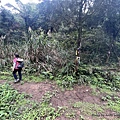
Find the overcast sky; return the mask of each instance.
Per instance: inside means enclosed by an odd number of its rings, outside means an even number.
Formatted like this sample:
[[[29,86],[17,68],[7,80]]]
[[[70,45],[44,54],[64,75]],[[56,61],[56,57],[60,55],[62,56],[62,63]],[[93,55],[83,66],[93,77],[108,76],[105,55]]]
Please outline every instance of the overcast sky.
[[[4,5],[7,3],[12,3],[10,4],[15,5],[15,0],[1,0],[1,4]],[[29,2],[38,3],[38,0],[20,0],[21,2],[25,4]]]

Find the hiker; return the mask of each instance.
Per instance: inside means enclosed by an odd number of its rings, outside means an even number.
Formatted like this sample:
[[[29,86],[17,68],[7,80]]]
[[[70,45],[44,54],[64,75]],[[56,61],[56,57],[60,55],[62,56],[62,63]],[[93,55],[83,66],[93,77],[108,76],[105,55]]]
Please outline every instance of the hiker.
[[[18,54],[14,54],[13,65],[12,72],[13,70],[13,76],[15,80],[14,83],[17,83],[21,81],[22,79],[22,73],[21,73],[23,65],[21,68],[20,63],[24,60],[20,58]],[[19,79],[16,74],[18,71],[18,73]]]

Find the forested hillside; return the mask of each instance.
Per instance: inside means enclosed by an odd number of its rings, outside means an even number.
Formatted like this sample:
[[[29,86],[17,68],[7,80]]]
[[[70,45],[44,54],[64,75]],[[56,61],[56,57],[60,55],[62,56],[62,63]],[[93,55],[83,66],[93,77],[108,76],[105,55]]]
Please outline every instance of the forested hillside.
[[[38,62],[44,62],[48,60],[46,59],[51,59],[52,54],[56,54],[54,53],[49,53],[53,50],[57,55],[52,55],[58,57],[58,54],[62,57],[57,59],[62,59],[69,60],[74,60],[75,56],[75,52],[77,48],[80,48],[80,52],[81,62],[86,64],[90,63],[91,64],[100,64],[104,65],[107,63],[114,62],[115,64],[119,62],[119,58],[120,54],[119,51],[120,47],[119,42],[120,24],[119,26],[120,18],[120,1],[118,0],[77,0],[76,1],[70,0],[45,0],[37,4],[33,3],[23,4],[20,0],[16,0],[18,7],[14,6],[10,3],[6,4],[7,8],[12,8],[12,12],[4,7],[5,6],[1,6],[0,11],[0,27],[1,45],[2,45],[1,49],[2,55],[1,53],[0,58],[4,59],[8,59],[12,54],[16,51],[15,46],[19,46],[21,49],[17,51],[22,55],[26,56],[30,58],[30,56],[36,57],[36,59],[39,59]],[[11,53],[8,52],[7,58],[4,50],[8,51],[3,47],[7,45],[9,50],[11,45],[15,47],[13,47]],[[38,50],[40,52],[44,52],[43,56],[37,54]],[[39,57],[44,60],[42,61],[38,58]],[[49,63],[54,63],[53,60]],[[35,63],[37,61],[30,61]],[[28,53],[32,51],[34,53]],[[22,48],[23,52],[21,53]],[[26,45],[26,47],[23,46]]]
[[[10,2],[3,6],[1,0],[0,7],[0,102],[0,119],[5,120],[68,120],[72,119],[77,120],[99,120],[110,120],[114,119],[119,120],[120,116],[120,50],[120,0],[41,0],[37,3],[30,3],[24,4],[19,0],[15,0],[17,6]],[[13,64],[14,53],[18,53],[24,61],[24,67],[22,71],[23,79],[19,84],[13,84],[12,68]],[[8,85],[9,81],[13,88],[9,85]],[[34,96],[27,95],[31,93]],[[7,84],[3,83],[7,80]],[[23,94],[23,90],[27,94]],[[37,102],[33,102],[35,99]]]

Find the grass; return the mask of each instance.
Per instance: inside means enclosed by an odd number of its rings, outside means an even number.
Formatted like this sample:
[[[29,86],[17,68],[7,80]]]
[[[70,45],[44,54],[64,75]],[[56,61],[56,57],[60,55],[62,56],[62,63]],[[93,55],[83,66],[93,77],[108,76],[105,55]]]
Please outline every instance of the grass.
[[[120,113],[120,99],[117,94],[117,92],[109,89],[107,87],[103,88],[99,88],[99,90],[100,91],[96,92],[96,87],[94,86],[92,86],[93,90],[93,95],[100,96],[102,94],[103,94],[105,95],[101,97],[101,101],[102,100],[107,102],[107,106],[105,107],[109,108],[114,111],[118,113]]]
[[[101,120],[105,120],[105,118],[99,116],[102,115],[103,115],[107,109],[108,110],[114,111],[116,116],[120,117],[120,99],[117,95],[117,92],[112,90],[105,86],[103,87],[105,88],[99,88],[94,85],[91,85],[92,90],[93,88],[92,95],[101,97],[101,101],[106,102],[106,104],[104,105],[99,105],[94,103],[94,104],[86,102],[78,101],[80,102],[71,103],[70,101],[69,105],[71,106],[60,106],[62,107],[57,106],[56,108],[53,107],[50,100],[55,93],[48,92],[43,96],[42,101],[41,103],[34,102],[27,99],[31,96],[24,94],[19,94],[16,90],[12,89],[12,88],[9,84],[5,83],[6,84],[0,85],[0,116],[1,120],[7,120],[5,119],[16,120],[41,120],[55,120],[55,118],[60,116],[63,115],[67,118],[70,119],[76,119],[76,117],[80,119],[81,120],[87,120],[86,116],[90,116],[96,119]],[[44,75],[35,76],[29,75],[31,76],[25,76],[25,74],[23,74],[23,85],[25,81],[29,81],[40,82],[44,80],[46,80],[45,79]],[[7,72],[2,72],[1,71],[0,76],[1,81],[2,79],[10,81],[13,80],[13,77],[11,73]],[[116,118],[115,120],[119,120],[119,118],[118,119]],[[99,96],[103,94],[105,95],[101,96]],[[97,92],[96,89],[96,88],[98,88]]]
[[[66,117],[71,118],[73,118],[74,120],[75,116],[79,117],[80,120],[89,120],[86,118],[90,116],[94,119],[101,120],[105,119],[103,120],[107,120],[103,117],[107,116],[111,117],[112,115],[118,117],[120,117],[120,98],[116,97],[115,96],[116,100],[117,101],[113,101],[110,97],[108,97],[107,104],[105,105],[99,105],[94,103],[82,102],[81,101],[73,103],[71,109],[66,107],[65,111],[67,112],[66,115]],[[113,114],[105,114],[107,113],[105,112],[110,110],[116,112]],[[119,120],[119,118],[114,118],[115,120]],[[79,115],[78,113],[79,111]],[[110,99],[112,100],[109,100]]]
[[[61,108],[56,108],[52,107],[52,105],[47,102],[45,102],[49,100],[51,96],[52,95],[47,93],[44,97],[44,98],[41,103],[38,103],[28,100],[28,95],[23,94],[19,94],[16,90],[12,89],[12,87],[8,84],[6,83],[2,85],[0,83],[0,116],[1,120],[8,120],[6,119],[13,120],[44,120],[53,120],[57,117],[60,116],[60,112]]]
[[[94,104],[86,102],[77,102],[73,104],[74,109],[75,108],[79,108],[79,109],[81,112],[82,113],[85,115],[90,115],[91,116],[94,112],[94,114],[98,114],[103,113],[105,108],[103,107],[101,107],[101,105]]]
[[[86,116],[92,116],[92,118],[99,120],[108,120],[103,117],[107,116],[111,117],[112,115],[116,117],[117,117],[119,118],[114,118],[115,120],[119,120],[120,114],[120,98],[117,96],[116,91],[113,91],[109,89],[105,88],[99,88],[95,86],[92,85],[91,88],[93,89],[92,94],[93,95],[97,97],[101,98],[101,103],[100,105],[94,103],[82,102],[83,101],[76,102],[72,104],[70,105],[72,105],[71,110],[69,107],[65,109],[66,113],[66,117],[74,119],[76,115],[81,120],[87,120]],[[114,111],[114,114],[106,114],[106,111]],[[98,88],[98,89],[96,92],[96,88]],[[107,104],[101,104],[104,103],[105,102]],[[79,113],[79,114],[76,113],[80,112]],[[103,94],[104,96],[101,95]],[[102,101],[103,99],[103,102]]]
[[[23,81],[26,82],[24,81],[31,82],[29,81],[34,82],[40,82],[44,80],[45,80],[45,76],[43,75],[39,75],[35,76],[31,74],[32,75],[27,75],[24,73],[23,72],[22,77]],[[14,79],[12,74],[13,73],[9,71],[7,72],[1,72],[0,74],[0,78],[1,80],[14,81]]]

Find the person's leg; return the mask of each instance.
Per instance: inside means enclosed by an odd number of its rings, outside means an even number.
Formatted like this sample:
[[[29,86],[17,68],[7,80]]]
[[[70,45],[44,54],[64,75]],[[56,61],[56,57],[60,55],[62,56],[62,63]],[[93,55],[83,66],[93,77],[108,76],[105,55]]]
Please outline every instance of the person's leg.
[[[18,72],[19,77],[19,81],[23,80],[22,79],[22,72],[21,74],[22,69],[19,69]]]
[[[17,80],[18,79],[16,74],[17,70],[18,69],[14,69],[13,74],[14,79]]]

